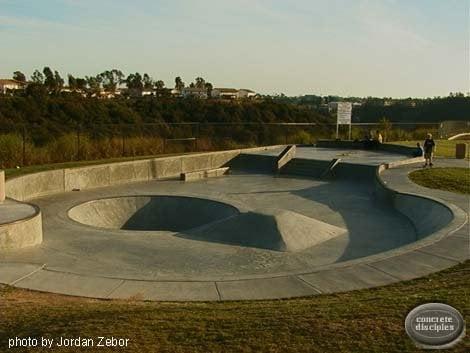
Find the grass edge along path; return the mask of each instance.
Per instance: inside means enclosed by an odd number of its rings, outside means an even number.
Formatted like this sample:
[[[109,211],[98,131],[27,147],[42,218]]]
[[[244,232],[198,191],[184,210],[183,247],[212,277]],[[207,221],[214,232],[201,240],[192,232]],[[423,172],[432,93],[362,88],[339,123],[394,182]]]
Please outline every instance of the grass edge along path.
[[[444,168],[439,167],[435,168],[420,169],[413,171],[408,175],[411,181],[421,186],[433,189],[437,189],[462,194],[470,194],[470,168],[442,167]]]
[[[124,352],[186,352],[190,353],[231,352],[336,352],[354,353],[359,352],[421,352],[406,335],[404,328],[404,320],[408,312],[418,305],[430,302],[441,302],[451,305],[461,312],[468,324],[470,317],[470,260],[452,268],[417,279],[371,289],[365,289],[343,293],[284,300],[226,302],[180,303],[98,300],[35,292],[4,286],[0,288],[0,351],[7,351],[7,340],[11,337],[87,337],[108,336],[130,338],[130,343]],[[469,347],[468,336],[454,348],[445,352],[468,352]],[[65,348],[50,350],[37,348],[29,350],[15,350],[23,352],[66,352],[79,351]],[[96,348],[84,351],[113,352],[113,348]]]

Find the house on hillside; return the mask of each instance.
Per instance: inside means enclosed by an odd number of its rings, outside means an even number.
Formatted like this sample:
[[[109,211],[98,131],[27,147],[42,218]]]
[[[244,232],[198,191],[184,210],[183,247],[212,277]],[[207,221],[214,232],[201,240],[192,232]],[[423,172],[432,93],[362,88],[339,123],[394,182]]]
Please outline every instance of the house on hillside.
[[[184,98],[191,97],[195,97],[203,99],[205,99],[208,97],[206,88],[190,87],[184,87],[182,91],[182,95]]]
[[[238,98],[240,99],[253,98],[257,95],[256,92],[253,91],[248,89],[239,89],[238,92]]]
[[[225,99],[237,99],[238,97],[238,90],[233,88],[214,88],[211,93],[212,98]]]
[[[20,81],[12,79],[0,79],[0,92],[4,94],[5,94],[10,91],[13,91],[23,89],[26,87],[27,83],[25,82]]]
[[[175,88],[174,88],[170,90],[170,95],[174,97],[180,97],[182,96],[182,92],[179,90]]]

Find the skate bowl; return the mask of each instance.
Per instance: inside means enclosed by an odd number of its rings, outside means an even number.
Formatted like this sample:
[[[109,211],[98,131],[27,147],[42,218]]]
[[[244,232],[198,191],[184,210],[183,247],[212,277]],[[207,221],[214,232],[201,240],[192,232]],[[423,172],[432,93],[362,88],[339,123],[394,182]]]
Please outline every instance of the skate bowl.
[[[285,146],[193,154],[41,172],[7,180],[6,189],[8,199],[33,202],[41,212],[44,237],[34,246],[18,242],[18,247],[2,250],[0,262],[0,282],[22,288],[85,297],[111,299],[141,298],[145,300],[198,301],[276,299],[346,291],[379,286],[423,276],[452,266],[468,259],[468,201],[455,195],[437,194],[417,186],[407,179],[407,173],[417,161],[408,158],[406,149],[383,151],[364,151],[353,145],[325,147],[298,146],[280,168],[276,168]],[[230,167],[232,174],[186,182],[179,180],[180,173]],[[321,177],[333,158],[342,160],[326,177]],[[10,238],[19,240],[28,230],[18,229]]]
[[[75,221],[93,227],[134,231],[168,231],[177,232],[184,231],[237,215],[239,211],[233,206],[220,202],[192,197],[172,196],[128,196],[103,199],[90,201],[74,207],[68,213],[69,217]]]

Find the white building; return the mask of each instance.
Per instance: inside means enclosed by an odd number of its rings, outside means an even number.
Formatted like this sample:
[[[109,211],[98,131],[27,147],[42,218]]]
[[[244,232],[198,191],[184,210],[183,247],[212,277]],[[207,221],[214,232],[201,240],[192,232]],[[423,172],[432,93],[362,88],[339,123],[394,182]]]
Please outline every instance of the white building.
[[[207,90],[206,88],[188,87],[184,87],[182,91],[182,96],[186,98],[191,96],[194,97],[205,99],[208,97],[207,94]]]
[[[256,92],[253,91],[248,89],[239,89],[238,92],[238,98],[241,99],[252,98],[256,96]]]
[[[4,94],[5,94],[9,91],[17,90],[22,89],[26,86],[26,82],[19,81],[12,79],[0,79],[0,92]]]
[[[238,97],[238,90],[233,88],[214,88],[211,93],[213,98],[226,99],[237,99]]]
[[[175,97],[179,97],[182,96],[182,92],[179,90],[175,88],[172,88],[170,92],[171,96]]]

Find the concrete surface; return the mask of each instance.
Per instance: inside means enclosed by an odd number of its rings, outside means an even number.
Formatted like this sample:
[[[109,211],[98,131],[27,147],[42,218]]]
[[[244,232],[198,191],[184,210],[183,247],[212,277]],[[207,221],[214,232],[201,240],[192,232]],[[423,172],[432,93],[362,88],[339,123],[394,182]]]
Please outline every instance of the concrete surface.
[[[402,160],[410,157],[405,155],[388,152],[372,150],[360,150],[344,148],[328,148],[316,147],[310,146],[312,147],[297,147],[296,150],[295,158],[311,159],[319,161],[331,161],[332,159],[339,158],[344,162],[355,164],[379,166],[379,164]],[[284,147],[280,147],[264,151],[243,152],[243,154],[272,156],[278,156],[282,151]]]
[[[8,199],[1,203],[0,204],[0,225],[4,225],[8,223],[12,223],[27,218],[34,216],[37,212],[37,208],[29,204],[16,201],[14,200]]]
[[[69,210],[68,215],[71,219],[86,225],[103,228],[143,231],[171,231],[175,232],[188,230],[236,216],[240,213],[236,208],[227,204],[206,199],[174,196],[127,196],[102,199],[87,202],[76,206]]]
[[[417,165],[401,165],[393,169],[382,168],[379,181],[375,172],[380,161],[402,160],[403,156],[372,152],[354,154],[342,151],[351,162],[341,164],[343,169],[334,180],[324,181],[308,177],[274,176],[266,170],[277,160],[270,151],[256,151],[217,155],[217,160],[233,167],[250,161],[249,172],[237,170],[230,176],[186,183],[176,180],[151,180],[157,175],[179,175],[182,169],[191,170],[198,165],[214,165],[214,155],[183,160],[176,157],[148,161],[149,181],[133,167],[124,167],[122,174],[142,175],[143,181],[125,185],[121,183],[77,192],[56,193],[33,200],[44,213],[44,242],[36,247],[0,252],[0,281],[20,287],[66,294],[102,298],[129,298],[155,300],[226,300],[282,298],[343,291],[371,287],[417,277],[449,267],[469,258],[468,197],[419,187],[409,181],[406,174]],[[94,200],[136,195],[147,197],[164,196],[191,197],[221,202],[237,209],[240,214],[213,221],[193,229],[166,231],[135,231],[99,228],[77,223],[69,218],[67,210]],[[93,171],[79,184],[95,185],[110,176],[104,169],[102,179],[87,183],[99,174]],[[407,211],[422,207],[431,210],[426,222],[418,223],[425,213]],[[314,159],[320,151],[305,150],[304,159]],[[261,234],[268,239],[260,244],[272,243],[268,248],[257,243]],[[223,230],[224,222],[230,223],[238,218],[239,223]],[[293,245],[306,241],[300,248],[288,249],[291,241]],[[327,161],[337,154],[336,150],[327,152]],[[436,165],[447,163],[454,166],[456,161],[436,161]],[[252,172],[259,161],[261,174]],[[349,173],[363,177],[348,178]],[[427,200],[418,195],[431,196]],[[182,220],[187,213],[179,213]],[[127,180],[122,176],[114,180]],[[259,220],[252,223],[251,216]]]
[[[43,196],[76,190],[80,190],[157,179],[174,178],[185,172],[206,169],[223,167],[243,151],[247,153],[281,148],[283,146],[268,146],[248,149],[201,153],[174,157],[163,157],[144,160],[111,163],[102,165],[46,171],[17,177],[6,181],[6,196],[19,201],[23,201]]]
[[[210,169],[200,170],[189,172],[184,172],[180,174],[180,180],[187,181],[193,181],[211,177],[219,177],[228,174],[230,168],[228,167],[221,167],[219,168],[214,168]]]
[[[4,202],[0,203],[0,252],[10,250],[37,245],[42,242],[42,225],[41,214],[39,208],[30,204],[24,203],[9,199],[6,199]]]
[[[296,153],[296,145],[292,145],[285,147],[285,148],[279,155],[277,159],[277,170],[278,172],[290,161],[295,157]]]

